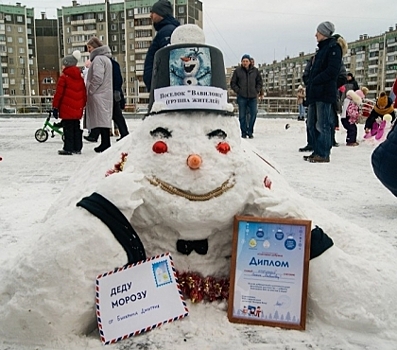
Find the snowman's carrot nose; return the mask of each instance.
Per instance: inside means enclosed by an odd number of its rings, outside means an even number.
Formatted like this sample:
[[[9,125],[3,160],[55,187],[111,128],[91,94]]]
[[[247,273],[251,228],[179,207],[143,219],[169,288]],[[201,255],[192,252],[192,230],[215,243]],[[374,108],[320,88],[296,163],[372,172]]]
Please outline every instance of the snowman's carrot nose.
[[[196,170],[197,169],[201,166],[202,162],[202,158],[198,155],[196,154],[192,154],[188,156],[187,160],[187,164],[192,170]]]

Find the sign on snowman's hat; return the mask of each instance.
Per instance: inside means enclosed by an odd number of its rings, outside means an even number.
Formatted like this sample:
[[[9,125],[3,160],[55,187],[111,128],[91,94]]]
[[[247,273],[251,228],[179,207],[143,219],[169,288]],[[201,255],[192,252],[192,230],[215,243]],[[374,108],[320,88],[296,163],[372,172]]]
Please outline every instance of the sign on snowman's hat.
[[[156,52],[154,59],[153,71],[149,107],[150,113],[183,110],[196,110],[215,111],[219,113],[230,114],[233,110],[233,106],[227,102],[227,89],[223,56],[219,49],[205,44],[205,39],[202,29],[195,25],[184,25],[175,29],[171,37],[171,45],[165,47]]]

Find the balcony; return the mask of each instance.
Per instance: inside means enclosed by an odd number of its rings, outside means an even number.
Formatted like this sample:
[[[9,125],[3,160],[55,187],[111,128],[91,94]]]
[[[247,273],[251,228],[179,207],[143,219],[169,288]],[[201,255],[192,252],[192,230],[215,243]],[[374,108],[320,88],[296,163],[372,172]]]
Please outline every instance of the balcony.
[[[79,25],[90,24],[94,24],[96,23],[96,19],[95,18],[93,19],[89,19],[81,20],[71,21],[71,25],[77,25],[75,26]]]
[[[90,36],[95,35],[97,34],[97,30],[95,29],[92,29],[88,30],[79,30],[73,31],[72,29],[71,34],[72,35],[86,35]]]

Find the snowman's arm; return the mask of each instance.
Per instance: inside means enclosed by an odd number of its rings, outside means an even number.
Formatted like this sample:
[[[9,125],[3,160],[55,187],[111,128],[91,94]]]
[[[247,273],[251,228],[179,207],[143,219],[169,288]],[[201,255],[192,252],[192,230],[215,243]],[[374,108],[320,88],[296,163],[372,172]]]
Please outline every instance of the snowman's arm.
[[[130,172],[120,172],[111,175],[102,180],[98,185],[95,191],[109,201],[121,211],[129,222],[135,210],[143,203],[142,195],[144,175]]]
[[[270,216],[282,218],[305,218],[306,216],[304,211],[304,207],[303,203],[298,203],[301,201],[295,201],[290,197],[284,197],[282,194],[274,195],[269,194],[270,195],[258,197],[254,202],[261,216],[268,217]]]
[[[182,79],[185,77],[178,75],[174,67],[171,67],[170,73],[176,76],[177,78]]]

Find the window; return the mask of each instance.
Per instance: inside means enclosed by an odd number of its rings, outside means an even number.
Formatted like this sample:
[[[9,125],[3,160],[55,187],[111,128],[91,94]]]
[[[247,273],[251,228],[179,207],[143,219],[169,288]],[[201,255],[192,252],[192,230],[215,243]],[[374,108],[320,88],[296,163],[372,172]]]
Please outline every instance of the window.
[[[14,95],[15,97],[16,94],[15,89],[10,89],[10,95]]]
[[[6,21],[11,21],[12,20],[11,15],[6,15],[5,18]]]
[[[15,79],[13,78],[8,81],[10,81],[10,85],[15,85]]]
[[[111,51],[113,52],[117,52],[118,47],[116,46],[118,45],[115,45],[111,46]]]
[[[17,28],[18,33],[23,33],[23,28],[24,27],[18,26],[18,30]]]
[[[103,42],[105,38],[104,35],[100,35],[99,38],[100,41]]]
[[[111,37],[112,41],[117,41],[117,35],[112,35]]]
[[[130,61],[134,61],[135,57],[134,55],[130,55],[129,58]]]
[[[112,20],[116,20],[117,18],[117,13],[111,13],[111,18]]]
[[[130,33],[129,34],[129,39],[134,39],[134,33],[132,32]]]
[[[102,24],[99,25],[99,30],[102,31],[104,30],[104,25]]]
[[[9,70],[9,74],[12,75],[16,74],[15,73],[15,69],[14,68],[10,68]]]
[[[19,48],[19,54],[24,54],[25,53],[25,49],[23,48]]]
[[[17,16],[17,22],[23,22],[23,17],[21,16]]]
[[[127,13],[128,17],[133,17],[134,13],[134,12],[131,8],[130,11],[129,9]]]
[[[9,54],[13,53],[13,47],[8,47],[7,49],[8,53],[11,53]]]
[[[18,43],[22,44],[24,41],[22,37],[18,37]]]
[[[32,22],[32,19],[29,17],[26,18],[26,23],[29,24],[33,23]]]
[[[121,47],[121,51],[124,52],[126,51],[124,43]]]
[[[98,19],[99,21],[103,21],[104,19],[104,14],[103,13],[99,13],[98,15]]]
[[[124,30],[125,28],[125,23],[123,23],[125,22],[121,23],[121,29]]]
[[[13,41],[12,37],[7,37],[7,42],[12,43]]]
[[[180,14],[184,14],[185,13],[185,9],[184,6],[179,6],[178,9],[178,13]]]
[[[6,30],[7,32],[11,32],[12,30],[11,26],[6,26]]]
[[[117,30],[117,25],[115,24],[111,24],[111,30]]]

